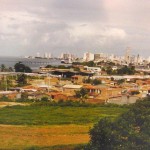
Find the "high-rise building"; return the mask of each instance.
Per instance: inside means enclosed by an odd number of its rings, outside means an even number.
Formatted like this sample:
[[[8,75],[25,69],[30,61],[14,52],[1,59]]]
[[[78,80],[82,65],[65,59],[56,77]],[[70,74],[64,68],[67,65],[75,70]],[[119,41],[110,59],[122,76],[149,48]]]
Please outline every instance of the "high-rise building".
[[[45,51],[44,56],[44,58],[48,58],[48,55]]]
[[[84,52],[83,60],[86,61],[93,61],[94,59],[94,54],[92,53],[86,52],[85,54]]]
[[[48,53],[48,58],[52,58],[52,57],[51,53]]]
[[[40,57],[40,53],[38,51],[37,53],[37,57]]]
[[[66,53],[62,53],[60,57],[61,59],[70,60],[68,59],[72,60],[76,57],[72,54]]]
[[[128,65],[130,62],[130,56],[131,48],[129,47],[127,47],[125,56],[125,60]]]
[[[101,54],[94,54],[94,60],[96,61],[100,60],[101,56]]]

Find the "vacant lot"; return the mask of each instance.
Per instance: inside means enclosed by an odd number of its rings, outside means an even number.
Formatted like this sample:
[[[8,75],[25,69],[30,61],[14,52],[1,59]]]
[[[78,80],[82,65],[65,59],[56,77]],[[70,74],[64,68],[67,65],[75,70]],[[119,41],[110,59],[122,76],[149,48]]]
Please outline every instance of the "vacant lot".
[[[71,124],[80,124],[95,123],[101,118],[106,117],[110,117],[113,119],[117,117],[120,114],[126,111],[127,110],[126,108],[110,107],[69,107],[51,106],[12,106],[14,107],[9,107],[1,108],[0,111],[0,124],[22,125],[52,125]]]

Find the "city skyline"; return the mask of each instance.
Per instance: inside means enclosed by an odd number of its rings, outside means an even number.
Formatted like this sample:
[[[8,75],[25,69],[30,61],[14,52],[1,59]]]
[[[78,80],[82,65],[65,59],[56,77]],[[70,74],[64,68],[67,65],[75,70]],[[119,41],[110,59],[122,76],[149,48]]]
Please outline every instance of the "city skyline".
[[[126,51],[126,47],[130,46],[133,54],[140,54],[147,58],[150,54],[150,47],[149,43],[150,39],[150,30],[149,28],[150,16],[149,12],[150,8],[150,2],[143,0],[134,0],[130,1],[116,0],[95,0],[94,2],[90,0],[78,0],[74,1],[66,0],[62,0],[58,1],[54,0],[17,0],[0,0],[0,50],[1,56],[12,56],[35,55],[37,52],[42,53],[47,52],[55,55],[56,56],[63,52],[76,54],[82,56],[84,52],[99,53],[104,53],[124,55]]]

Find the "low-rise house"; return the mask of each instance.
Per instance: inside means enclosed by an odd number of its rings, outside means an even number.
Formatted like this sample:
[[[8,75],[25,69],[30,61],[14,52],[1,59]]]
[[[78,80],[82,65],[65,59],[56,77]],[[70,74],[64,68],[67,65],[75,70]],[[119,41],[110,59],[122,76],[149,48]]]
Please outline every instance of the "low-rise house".
[[[89,98],[98,98],[98,99],[103,96],[106,96],[107,94],[106,90],[107,92],[107,87],[103,86],[105,87],[101,86],[97,86],[89,85],[88,86],[84,86],[84,87],[88,92]]]
[[[45,84],[48,85],[54,85],[58,84],[59,80],[58,78],[54,77],[46,77],[44,80]]]
[[[16,91],[0,91],[0,98],[5,97],[6,97],[13,100],[19,98],[20,98],[20,94]]]
[[[107,86],[99,86],[87,85],[89,86],[84,86],[84,88],[88,90],[88,93],[89,97],[87,98],[93,99],[92,101],[94,100],[95,102],[97,98],[97,102],[100,102],[100,100],[102,101],[106,101],[111,97],[112,97],[116,96],[121,95],[122,89],[123,88],[115,87],[111,88]]]
[[[83,85],[75,85],[72,84],[68,85],[64,85],[63,87],[63,91],[64,93],[68,93],[75,94],[75,90],[76,91],[81,89]]]
[[[50,99],[50,96],[48,94],[40,92],[31,92],[33,93],[29,92],[31,93],[27,93],[27,98],[30,99],[35,99],[40,100],[44,97],[48,97],[46,98]]]
[[[31,85],[22,87],[21,92],[36,92],[38,88],[34,86],[29,86]]]
[[[85,66],[84,68],[88,71],[92,72],[93,73],[99,74],[100,75],[102,70],[101,69],[100,67],[91,67]]]
[[[46,73],[51,71],[53,69],[50,68],[40,67],[40,72]]]
[[[140,85],[138,86],[146,85],[147,84],[146,80],[142,80],[138,79],[137,81],[136,79],[136,84]]]
[[[118,88],[120,87],[116,88],[109,88],[107,89],[107,93],[108,97],[112,97],[116,96],[121,95],[122,91],[122,88]]]
[[[139,96],[133,95],[134,96],[124,95],[117,95],[119,96],[110,97],[107,101],[107,103],[121,104],[130,104],[135,103],[138,99],[139,101]]]
[[[84,77],[80,75],[75,75],[71,77],[72,84],[73,83],[78,84],[84,83],[83,82]]]
[[[64,93],[60,92],[49,92],[51,93],[46,93],[49,95],[51,99],[52,100],[56,101],[63,100],[68,100],[68,96]]]
[[[140,97],[145,97],[150,94],[150,85],[144,85],[146,86],[141,86],[140,91],[140,92],[142,96]]]
[[[36,86],[45,84],[45,83],[44,79],[35,79],[31,81],[30,80],[30,84],[33,86]]]

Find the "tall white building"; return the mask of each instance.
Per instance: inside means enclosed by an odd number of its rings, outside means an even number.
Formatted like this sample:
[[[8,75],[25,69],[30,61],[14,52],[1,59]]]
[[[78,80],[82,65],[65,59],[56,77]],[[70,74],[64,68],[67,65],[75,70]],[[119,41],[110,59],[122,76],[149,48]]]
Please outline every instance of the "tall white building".
[[[92,53],[86,52],[85,54],[84,52],[83,60],[86,61],[93,61],[94,59],[94,54]]]
[[[48,58],[48,55],[45,51],[44,56],[44,58]]]
[[[125,55],[125,60],[128,65],[130,62],[130,56],[131,48],[129,47],[127,47]]]
[[[40,57],[40,53],[38,51],[37,53],[37,57]]]
[[[52,57],[51,53],[48,53],[48,58],[52,58]]]

